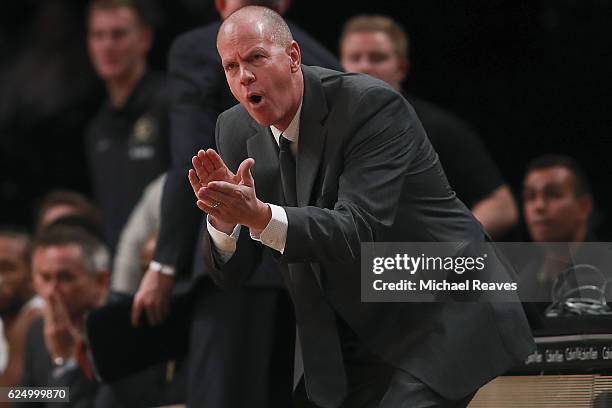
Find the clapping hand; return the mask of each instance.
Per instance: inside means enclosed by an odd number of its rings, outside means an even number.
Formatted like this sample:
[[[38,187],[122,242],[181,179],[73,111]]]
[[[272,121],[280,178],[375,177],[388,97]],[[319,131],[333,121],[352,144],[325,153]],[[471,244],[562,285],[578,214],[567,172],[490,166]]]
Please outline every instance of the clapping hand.
[[[206,151],[200,150],[197,156],[193,157],[192,162],[194,169],[189,170],[189,180],[197,199],[196,206],[209,215],[209,219],[215,228],[229,234],[237,223],[258,231],[263,230],[271,219],[271,211],[269,206],[258,199],[256,195],[254,178],[251,173],[251,169],[255,163],[254,159],[248,158],[241,163],[236,174],[231,173],[219,155],[212,148]]]

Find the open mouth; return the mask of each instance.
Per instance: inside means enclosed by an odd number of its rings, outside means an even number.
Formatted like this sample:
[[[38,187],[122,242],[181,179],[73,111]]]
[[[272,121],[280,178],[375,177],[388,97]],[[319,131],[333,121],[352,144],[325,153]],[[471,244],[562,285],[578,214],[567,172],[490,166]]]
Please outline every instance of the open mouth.
[[[248,98],[251,103],[256,104],[256,105],[260,103],[262,99],[262,96],[260,95],[252,94],[254,95],[250,95]]]

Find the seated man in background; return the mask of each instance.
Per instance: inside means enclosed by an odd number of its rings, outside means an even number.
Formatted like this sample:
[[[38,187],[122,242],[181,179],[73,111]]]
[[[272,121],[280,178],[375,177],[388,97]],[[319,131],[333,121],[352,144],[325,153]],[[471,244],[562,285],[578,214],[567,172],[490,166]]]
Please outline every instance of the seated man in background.
[[[59,221],[40,232],[34,243],[31,260],[33,279],[36,290],[45,301],[43,312],[43,319],[35,320],[28,334],[25,363],[21,386],[37,387],[48,386],[70,386],[70,401],[73,406],[91,406],[99,386],[84,361],[82,333],[85,315],[90,310],[102,304],[106,295],[109,277],[109,253],[104,244],[84,229],[73,225],[64,225]]]
[[[587,177],[578,163],[570,157],[561,155],[544,155],[533,160],[528,164],[523,181],[523,202],[525,219],[530,237],[534,242],[570,242],[595,241],[594,237],[588,228],[588,219],[594,206],[590,187]]]
[[[4,228],[0,230],[0,326],[4,327],[0,335],[0,387],[9,387],[17,385],[22,373],[25,351],[24,346],[27,333],[34,319],[39,315],[41,304],[40,298],[36,297],[31,284],[30,266],[29,262],[30,238],[27,233],[15,229]]]
[[[535,242],[546,243],[555,243],[597,241],[588,228],[588,220],[593,207],[593,201],[587,177],[577,162],[570,157],[561,155],[545,155],[536,158],[528,164],[523,181],[523,212],[530,239]],[[545,253],[538,257],[532,257],[527,261],[532,265],[519,269],[526,295],[550,298],[552,287],[560,273],[572,265],[575,254],[570,254],[566,245],[548,245],[542,247]]]
[[[469,208],[491,236],[495,238],[503,237],[518,222],[518,210],[510,189],[503,179],[499,170],[486,150],[477,134],[462,120],[430,103],[403,93],[414,108],[431,142],[439,156],[450,184],[464,203]],[[399,25],[388,17],[373,15],[362,15],[350,19],[345,25],[340,40],[340,49],[341,63],[348,72],[366,73],[386,82],[395,89],[402,92],[402,83],[409,71],[409,48],[407,35]]]

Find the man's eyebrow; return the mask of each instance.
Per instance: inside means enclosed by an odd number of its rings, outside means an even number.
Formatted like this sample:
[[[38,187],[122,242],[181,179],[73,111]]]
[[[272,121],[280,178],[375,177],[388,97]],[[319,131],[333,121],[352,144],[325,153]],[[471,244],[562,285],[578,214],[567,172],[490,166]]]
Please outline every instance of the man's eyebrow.
[[[259,52],[266,53],[267,55],[267,51],[264,48],[260,46],[256,46],[249,50],[244,54],[244,57],[247,58],[253,54]]]
[[[224,59],[226,60],[222,59],[221,62],[224,67],[225,66],[230,63],[234,62],[235,60],[235,58],[231,57],[233,58]]]

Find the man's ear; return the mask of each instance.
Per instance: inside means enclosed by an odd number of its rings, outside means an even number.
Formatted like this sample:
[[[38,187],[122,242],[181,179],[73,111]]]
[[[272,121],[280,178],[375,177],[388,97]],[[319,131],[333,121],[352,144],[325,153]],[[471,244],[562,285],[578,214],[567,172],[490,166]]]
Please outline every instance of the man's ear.
[[[95,279],[96,283],[101,291],[106,292],[110,284],[110,271],[104,271],[96,274]]]
[[[149,52],[152,46],[154,38],[154,34],[152,29],[151,28],[147,26],[143,26],[141,30],[141,35],[142,47],[143,53],[145,57]]]
[[[292,72],[296,72],[300,69],[301,61],[301,51],[297,42],[293,40],[289,47],[289,56],[291,60],[290,63]]]
[[[582,216],[586,221],[590,215],[592,211],[593,207],[593,201],[591,196],[587,194],[580,197],[578,197],[578,201],[580,210]]]
[[[398,74],[400,83],[403,82],[408,75],[409,74],[410,66],[409,60],[405,59],[404,59],[400,61],[398,69],[399,70]]]

